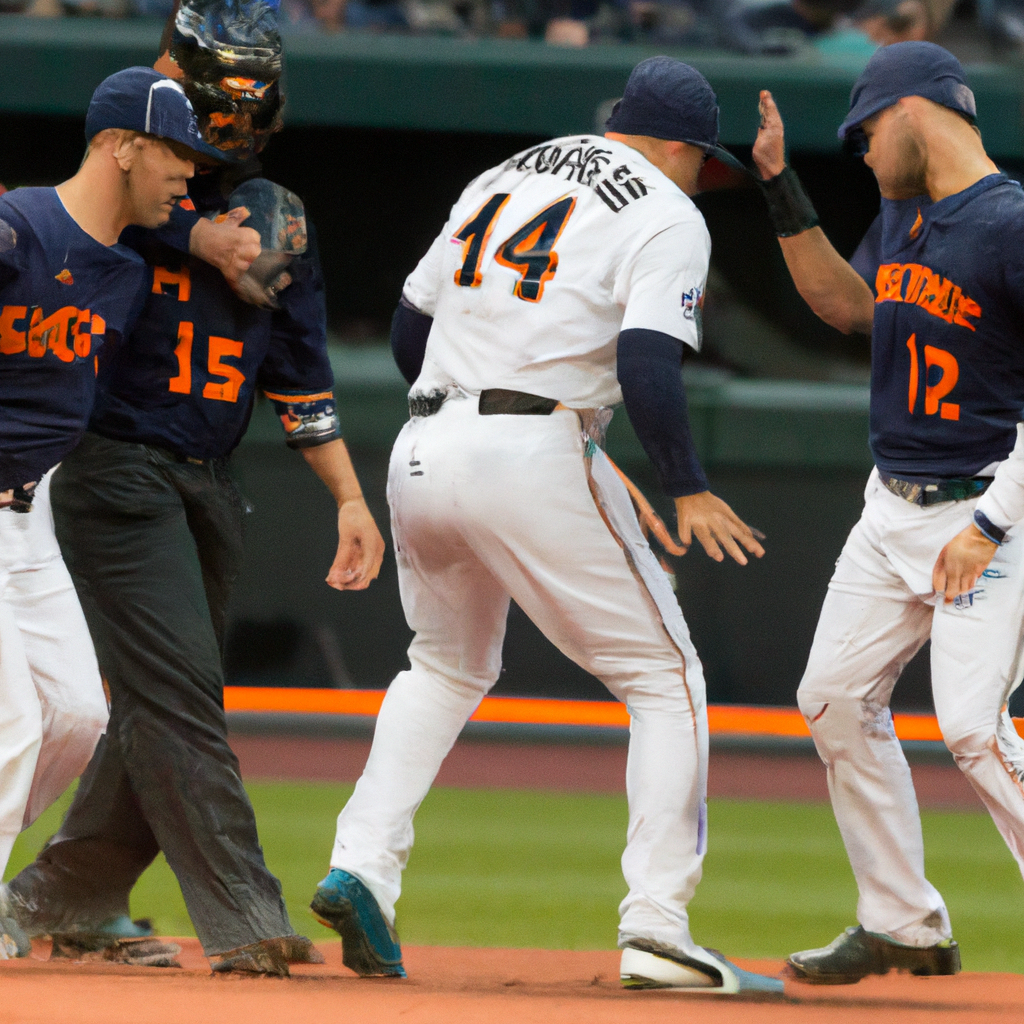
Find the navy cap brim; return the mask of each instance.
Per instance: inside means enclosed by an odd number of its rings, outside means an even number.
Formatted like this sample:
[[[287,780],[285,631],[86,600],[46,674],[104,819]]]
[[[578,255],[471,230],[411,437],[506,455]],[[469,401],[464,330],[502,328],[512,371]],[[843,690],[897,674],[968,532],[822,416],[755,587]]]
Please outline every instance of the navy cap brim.
[[[742,162],[729,151],[720,145],[716,145],[706,150],[708,157],[716,159],[727,167],[749,175],[751,172]]]
[[[226,164],[243,162],[236,158],[234,154],[223,151],[203,141],[197,143],[189,143],[189,148],[195,151],[198,155],[207,158],[217,163]]]
[[[841,140],[845,140],[848,134],[855,129],[864,121],[871,117],[896,104],[901,97],[886,97],[880,100],[860,102],[852,108],[836,133]]]

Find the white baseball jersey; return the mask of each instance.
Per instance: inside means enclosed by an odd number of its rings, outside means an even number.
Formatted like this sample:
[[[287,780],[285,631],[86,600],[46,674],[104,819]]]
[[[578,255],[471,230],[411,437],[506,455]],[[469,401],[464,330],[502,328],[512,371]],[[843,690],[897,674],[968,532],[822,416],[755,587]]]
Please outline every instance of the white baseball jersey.
[[[529,149],[479,176],[463,192],[440,235],[406,282],[403,296],[417,309],[434,318],[422,371],[412,390],[419,394],[454,383],[471,394],[490,388],[517,390],[557,400],[574,409],[618,404],[622,397],[616,377],[616,340],[622,329],[643,328],[666,333],[699,350],[701,309],[710,256],[710,239],[701,213],[676,185],[637,151],[621,143],[592,135],[557,139]]]

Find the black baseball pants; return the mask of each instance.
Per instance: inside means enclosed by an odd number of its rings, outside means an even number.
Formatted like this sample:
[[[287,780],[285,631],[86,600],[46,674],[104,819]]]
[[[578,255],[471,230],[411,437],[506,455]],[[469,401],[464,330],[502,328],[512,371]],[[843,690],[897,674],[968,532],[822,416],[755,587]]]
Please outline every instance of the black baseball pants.
[[[190,464],[156,448],[88,435],[54,475],[51,494],[58,539],[81,601],[111,697],[111,719],[57,836],[10,884],[15,894],[28,904],[38,931],[83,931],[128,911],[129,891],[161,849],[181,886],[188,910],[207,956],[221,953],[266,938],[292,934],[279,883],[265,865],[252,808],[241,781],[237,759],[229,747],[223,701],[222,647],[228,594],[240,568],[243,504],[222,461]]]

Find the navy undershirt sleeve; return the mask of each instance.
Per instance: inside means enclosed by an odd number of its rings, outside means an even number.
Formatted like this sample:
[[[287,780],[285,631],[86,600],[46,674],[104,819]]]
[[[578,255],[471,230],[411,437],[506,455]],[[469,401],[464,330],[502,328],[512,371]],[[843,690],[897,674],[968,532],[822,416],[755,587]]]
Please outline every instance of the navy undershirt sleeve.
[[[628,329],[620,333],[617,346],[617,373],[627,415],[640,442],[653,464],[663,491],[672,498],[690,495],[709,490],[709,485],[698,459],[689,425],[686,398],[681,376],[681,363],[686,345],[680,340],[662,332],[644,329]]]
[[[392,318],[391,333],[391,344],[393,356],[398,367],[409,384],[413,384],[420,374],[433,318],[422,313],[402,298]]]
[[[160,228],[155,229],[155,234],[161,241],[180,252],[188,254],[190,250],[190,237],[192,229],[201,217],[196,211],[183,208],[179,205],[175,205],[171,212],[168,222]]]

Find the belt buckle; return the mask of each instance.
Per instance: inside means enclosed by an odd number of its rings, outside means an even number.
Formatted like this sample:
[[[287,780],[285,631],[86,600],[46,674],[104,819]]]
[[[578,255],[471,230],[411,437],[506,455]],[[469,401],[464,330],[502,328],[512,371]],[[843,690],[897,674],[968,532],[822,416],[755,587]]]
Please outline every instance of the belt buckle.
[[[913,482],[896,477],[885,475],[883,479],[883,484],[893,494],[912,504],[922,505],[926,503],[925,493],[929,487],[933,490],[937,490],[937,485],[925,485]]]

